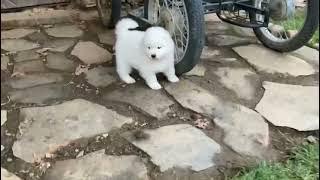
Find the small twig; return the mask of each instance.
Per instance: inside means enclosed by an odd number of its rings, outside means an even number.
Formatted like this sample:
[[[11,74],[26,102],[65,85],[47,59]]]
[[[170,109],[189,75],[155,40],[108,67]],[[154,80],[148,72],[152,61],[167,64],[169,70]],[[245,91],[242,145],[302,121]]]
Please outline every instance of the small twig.
[[[7,102],[3,103],[1,103],[1,106],[3,106],[9,103],[10,103],[11,100],[9,96],[7,96],[8,100]]]

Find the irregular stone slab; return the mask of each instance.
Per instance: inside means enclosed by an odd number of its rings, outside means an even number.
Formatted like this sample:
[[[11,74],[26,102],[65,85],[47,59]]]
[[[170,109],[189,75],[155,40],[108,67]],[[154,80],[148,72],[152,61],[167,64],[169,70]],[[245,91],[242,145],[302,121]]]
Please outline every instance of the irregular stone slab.
[[[25,75],[21,77],[16,77],[12,79],[9,80],[9,85],[13,88],[17,89],[21,89],[35,86],[52,83],[64,81],[62,75],[55,73],[41,73],[39,74],[35,74]]]
[[[115,43],[115,36],[114,31],[108,30],[110,31],[101,32],[103,33],[98,33],[99,42],[105,44],[110,45],[114,45]]]
[[[81,10],[79,12],[79,20],[84,21],[88,21],[99,20],[99,16],[98,11],[94,8],[92,9],[86,9],[85,11]],[[76,9],[75,11],[77,11]]]
[[[62,54],[50,54],[47,56],[47,60],[45,66],[51,69],[59,70],[69,72],[73,72],[75,70],[76,66],[76,64],[74,62],[67,58]]]
[[[234,68],[222,67],[224,68],[219,68],[215,71],[214,72],[220,79],[219,78],[220,83],[224,85],[227,88],[235,92],[238,96],[239,97],[243,99],[249,100],[255,97],[255,92],[256,92],[255,88],[255,84],[252,84],[251,80],[258,79],[257,75],[253,72],[248,69],[244,68]]]
[[[92,0],[81,0],[76,2],[78,6],[80,6],[82,8],[86,8],[95,7],[96,6],[96,2]]]
[[[100,66],[95,68],[94,68],[87,71],[85,73],[87,81],[92,85],[96,87],[105,87],[115,82],[116,80],[115,73],[116,75],[115,70],[114,68],[109,68]]]
[[[162,118],[165,117],[170,110],[169,106],[173,105],[174,103],[171,99],[166,96],[163,92],[155,91],[146,87],[138,86],[131,86],[124,89],[114,91],[103,96],[104,99],[128,103],[133,105],[139,108],[153,116],[158,118]]]
[[[45,48],[50,48],[49,51],[54,52],[64,52],[74,45],[75,44],[75,40],[71,39],[58,39],[56,40],[50,41],[45,43],[43,46]]]
[[[7,65],[8,67],[9,60],[8,56],[5,56],[1,55],[1,70],[5,70],[3,71],[7,70]]]
[[[157,129],[149,130],[142,131],[148,135],[147,139],[136,140],[130,136],[131,137],[126,137],[129,141],[142,150],[151,156],[151,161],[160,167],[160,171],[162,172],[174,167],[187,168],[191,168],[192,170],[199,171],[206,169],[214,165],[213,159],[216,154],[221,152],[220,145],[210,138],[205,135],[202,131],[188,124],[180,124],[176,125],[165,126]]]
[[[205,46],[202,51],[201,58],[202,59],[210,59],[217,58],[215,57],[220,55],[220,51],[209,47],[207,46]]]
[[[29,61],[17,63],[14,66],[13,74],[14,73],[26,73],[24,74],[35,72],[45,72],[46,70],[44,65],[42,61],[38,60],[34,60],[36,61]]]
[[[284,34],[285,33],[285,29],[284,26],[270,23],[268,26],[268,28],[272,34],[276,36],[280,34]]]
[[[17,52],[17,53],[14,57],[14,61],[17,62],[21,62],[31,60],[36,60],[41,58],[38,52],[37,54],[37,51],[39,50],[27,50],[25,51],[21,51]]]
[[[292,38],[293,37],[298,34],[298,31],[296,30],[287,30],[288,37]]]
[[[246,28],[230,24],[226,23],[230,28],[231,29],[239,36],[242,36],[255,37],[255,35],[252,29],[253,28]]]
[[[7,111],[5,110],[1,110],[1,127],[7,120]]]
[[[73,38],[78,37],[83,35],[83,31],[76,26],[74,25],[67,25],[63,26],[58,26],[46,29],[45,28],[46,33],[50,36],[57,37],[62,37]]]
[[[77,57],[86,64],[93,64],[106,62],[112,59],[112,54],[107,51],[94,43],[89,41],[87,42],[79,42],[74,48],[71,53],[71,55],[73,55]]]
[[[213,36],[215,34],[227,34],[230,30],[229,26],[225,23],[217,21],[212,21],[210,22],[206,22],[206,27],[205,25],[206,32],[205,30],[206,36]]]
[[[266,89],[262,99],[258,104],[255,109],[270,122],[276,126],[283,126],[292,128],[296,129],[300,131],[304,131],[319,130],[319,87],[309,86],[290,85],[286,84],[281,84],[269,82],[264,82],[262,86]]]
[[[125,180],[149,180],[147,173],[147,168],[139,158],[139,157],[131,155],[127,156],[111,156],[104,154],[104,150],[100,150],[86,155],[78,159],[73,159],[62,161],[58,161],[52,169],[48,170],[45,176],[45,179],[50,180],[58,180],[82,179],[85,177],[86,179]]]
[[[319,65],[319,51],[315,49],[305,46],[303,46],[303,47],[297,50],[292,52],[293,55],[307,61],[317,65]]]
[[[29,39],[34,42],[36,42],[40,44],[44,44],[46,42],[50,40],[50,38],[43,32],[39,31],[39,32],[34,33],[28,36],[28,40]]]
[[[221,58],[220,61],[227,62],[234,62],[238,60],[237,58]]]
[[[203,65],[199,65],[199,64],[197,65],[190,71],[184,74],[187,76],[204,76],[206,71],[206,69]]]
[[[209,116],[213,114],[213,108],[224,105],[220,103],[222,103],[222,102],[218,96],[212,94],[208,91],[200,87],[188,80],[181,80],[179,83],[175,84],[166,84],[164,87],[166,91],[170,94],[184,107],[192,110],[197,112],[201,114],[204,114]]]
[[[72,141],[81,138],[91,137],[98,134],[107,132],[114,128],[120,128],[123,124],[132,122],[132,118],[126,117],[119,114],[100,105],[81,99],[76,99],[74,100],[65,102],[61,104],[52,106],[24,108],[20,110],[20,114],[21,122],[19,128],[20,132],[17,136],[17,138],[12,148],[14,155],[28,162],[32,162],[37,158],[41,158],[47,153],[53,151],[60,146],[68,145]]]
[[[27,27],[38,26],[44,24],[55,24],[70,23],[74,22],[74,18],[76,14],[75,12],[68,9],[69,10],[57,10],[45,8],[41,8],[37,10],[39,11],[29,10],[24,11],[20,12],[6,13],[1,13],[1,26],[4,27],[10,28],[23,27]]]
[[[33,49],[40,47],[41,46],[37,43],[36,43],[22,39],[8,39],[6,40],[1,40],[1,49],[3,49],[7,51],[14,52]]]
[[[296,57],[286,54],[279,53],[268,49],[258,45],[250,45],[246,46],[237,47],[233,48],[237,53],[245,59],[252,65],[258,69],[259,71],[263,71],[267,73],[280,73],[289,75],[293,76],[308,75],[315,73],[315,72],[311,65],[300,59]]]
[[[216,14],[212,13],[210,14],[205,14],[204,18],[206,22],[211,22],[209,21],[214,22],[222,22]]]
[[[221,57],[216,57],[208,59],[207,58],[204,60],[211,62],[226,63],[232,63],[238,61],[238,60],[237,58],[227,57],[223,57],[219,56]]]
[[[22,38],[26,36],[35,32],[37,31],[35,29],[31,29],[17,28],[19,29],[14,29],[5,31],[1,31],[1,39],[17,39]]]
[[[1,180],[21,180],[19,177],[12,173],[1,167]]]
[[[71,90],[66,86],[63,85],[65,84],[48,84],[50,85],[46,85],[28,88],[26,89],[13,91],[9,92],[10,97],[13,101],[21,103],[30,103],[43,104],[48,101],[51,100],[59,99],[67,97],[70,93]]]
[[[296,7],[301,7],[301,8],[306,6],[307,4],[305,0],[294,0],[294,3]]]
[[[264,150],[268,143],[268,126],[259,114],[243,106],[226,101],[221,99],[217,96],[187,80],[182,80],[177,84],[170,84],[164,88],[185,108],[190,109],[200,114],[206,115],[215,119],[215,123],[219,125],[225,132],[224,142],[235,151],[242,154],[254,156],[260,156],[263,154]],[[248,119],[253,124],[242,123]],[[253,127],[258,128],[254,130],[250,129]],[[241,123],[241,127],[237,125]],[[238,137],[234,139],[231,137]]]
[[[251,156],[262,157],[269,143],[269,133],[268,124],[264,120],[262,116],[254,111],[243,106],[234,104],[235,105],[226,106],[221,108],[220,112],[216,113],[216,118],[214,118],[214,123],[224,130],[224,143],[230,147],[235,151],[241,154]]]
[[[244,44],[255,43],[256,41],[250,38],[244,38],[236,36],[228,35],[210,35],[208,38],[209,43],[218,46],[226,46],[239,45]]]

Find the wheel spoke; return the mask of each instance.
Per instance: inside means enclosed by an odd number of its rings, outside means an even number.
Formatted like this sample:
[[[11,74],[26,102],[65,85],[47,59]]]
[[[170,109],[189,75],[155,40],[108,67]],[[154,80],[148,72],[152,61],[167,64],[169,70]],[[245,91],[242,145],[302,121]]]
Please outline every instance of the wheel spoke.
[[[179,62],[183,57],[187,49],[188,42],[189,38],[189,27],[187,13],[185,5],[184,0],[153,0],[154,4],[152,5],[155,6],[154,10],[157,10],[158,14],[155,19],[152,20],[158,24],[165,23],[161,25],[165,25],[171,34],[176,46],[175,56],[176,62]],[[163,17],[165,13],[168,16]]]

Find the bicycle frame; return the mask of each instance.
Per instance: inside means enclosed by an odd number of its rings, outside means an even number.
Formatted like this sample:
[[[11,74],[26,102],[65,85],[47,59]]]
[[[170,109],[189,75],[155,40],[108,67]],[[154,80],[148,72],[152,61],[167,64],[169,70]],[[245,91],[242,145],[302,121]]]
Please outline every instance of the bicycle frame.
[[[252,4],[253,0],[204,0],[203,2],[204,10],[204,14],[207,14],[216,13],[217,15],[221,20],[226,22],[232,24],[243,27],[253,28],[262,27],[267,27],[269,22],[269,13],[268,8],[262,9],[255,8]],[[221,12],[224,11],[229,11],[231,12],[236,9],[239,10],[243,10],[249,14],[251,15],[249,17],[244,18],[240,18],[239,14],[238,12],[238,16],[229,17],[225,18],[221,16]],[[252,16],[253,17],[258,14],[259,15],[263,15],[264,19],[262,22],[258,22],[249,18]],[[241,22],[246,20],[247,18],[248,22]]]
[[[207,14],[216,13],[221,20],[238,26],[246,27],[250,28],[261,27],[267,27],[269,20],[269,15],[268,8],[264,9],[259,9],[252,6],[252,0],[203,0],[204,14]],[[264,21],[262,22],[258,22],[251,20],[245,23],[241,22],[241,18],[240,20],[236,15],[233,19],[229,17],[228,18],[222,17],[221,12],[224,11],[233,10],[231,9],[236,9],[243,10],[248,13],[252,15],[254,15],[259,14],[264,16]],[[112,23],[114,24],[120,19],[121,5],[121,1],[117,0],[112,0]],[[145,16],[138,15],[136,15],[140,13],[129,13],[129,16],[137,21],[138,21],[141,26],[145,26],[146,28],[152,26],[148,21]],[[144,8],[137,10],[139,11],[144,10]],[[244,20],[243,17],[242,20]],[[251,17],[246,17],[249,18]]]
[[[229,6],[235,4],[233,3],[237,2],[243,3],[250,4],[252,0],[240,0],[236,1],[232,0],[203,0],[204,12],[204,14],[218,13],[221,9],[224,9]]]

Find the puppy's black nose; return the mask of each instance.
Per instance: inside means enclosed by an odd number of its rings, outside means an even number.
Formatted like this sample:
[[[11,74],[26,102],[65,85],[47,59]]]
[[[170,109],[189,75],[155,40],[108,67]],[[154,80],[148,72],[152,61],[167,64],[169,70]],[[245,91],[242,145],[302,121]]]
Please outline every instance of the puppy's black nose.
[[[152,58],[156,58],[156,55],[154,54],[151,55]]]

